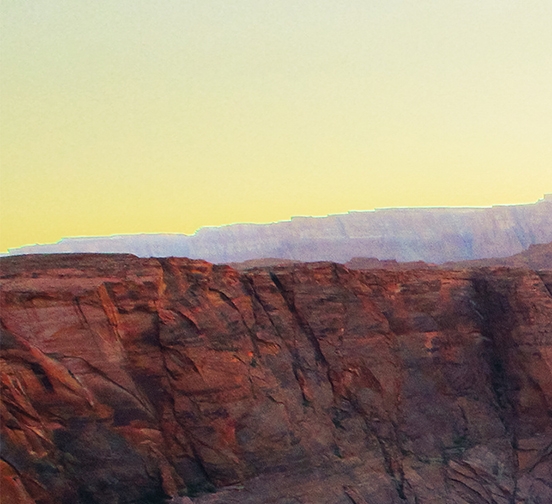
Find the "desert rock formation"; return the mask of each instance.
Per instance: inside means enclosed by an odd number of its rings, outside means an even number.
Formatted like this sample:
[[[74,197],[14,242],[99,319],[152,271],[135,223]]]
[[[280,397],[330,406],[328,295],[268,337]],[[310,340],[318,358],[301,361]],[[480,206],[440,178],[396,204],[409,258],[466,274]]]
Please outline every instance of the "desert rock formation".
[[[349,269],[371,270],[376,269],[399,270],[424,269],[458,269],[492,267],[497,267],[524,268],[537,270],[544,269],[548,269],[552,270],[552,241],[551,243],[530,245],[528,249],[512,256],[471,260],[467,261],[449,262],[439,265],[420,262],[400,262],[393,260],[381,260],[374,258],[356,257],[344,264]],[[242,270],[249,269],[256,261],[249,261],[242,263],[236,263],[235,268]],[[274,259],[265,261],[272,261],[265,265],[277,265],[278,261]]]
[[[177,502],[224,503],[382,504],[447,503],[543,504],[552,502],[552,272],[501,268],[460,270],[354,271],[333,263],[294,264],[239,271],[205,262],[183,259],[141,259],[126,255],[52,255],[0,259],[2,346],[2,502],[43,504],[161,502],[170,495]]]
[[[333,261],[343,263],[354,257],[373,257],[381,260],[416,261],[439,263],[497,257],[504,257],[519,253],[533,244],[552,242],[552,195],[547,195],[535,204],[503,206],[484,208],[420,208],[382,209],[321,217],[296,217],[288,221],[266,224],[237,224],[221,227],[202,228],[193,235],[127,235],[108,237],[63,239],[58,244],[30,246],[12,250],[11,254],[80,252],[99,253],[130,253],[142,257],[160,257],[173,256],[203,259],[216,263],[240,262],[254,259],[275,258],[299,261]]]

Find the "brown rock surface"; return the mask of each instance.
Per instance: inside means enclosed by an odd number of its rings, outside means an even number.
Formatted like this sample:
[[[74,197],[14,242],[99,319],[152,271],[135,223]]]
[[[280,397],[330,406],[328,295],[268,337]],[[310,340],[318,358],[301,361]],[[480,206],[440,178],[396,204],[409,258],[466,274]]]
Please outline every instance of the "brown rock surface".
[[[502,266],[519,268],[540,269],[552,269],[552,243],[530,245],[527,250],[511,256],[500,258],[479,259],[475,260],[444,263],[440,267],[448,269],[453,269],[483,267]]]
[[[528,249],[508,257],[500,257],[453,262],[448,262],[438,265],[430,263],[425,263],[421,261],[413,262],[400,262],[393,260],[380,260],[375,258],[361,257],[356,257],[352,259],[344,264],[348,269],[376,269],[399,270],[424,269],[460,269],[490,267],[496,267],[525,268],[537,270],[552,269],[552,242],[550,243],[530,245]],[[237,268],[245,270],[249,267],[247,262],[245,263],[237,263]],[[266,266],[277,265],[276,259],[271,263]]]
[[[438,268],[437,264],[430,263],[426,263],[422,261],[410,262],[401,262],[394,260],[380,260],[376,258],[368,257],[355,257],[343,264],[349,269],[358,270],[369,270],[376,269],[395,270],[432,269]]]
[[[284,265],[239,272],[229,267],[184,259],[143,259],[121,255],[60,255],[5,258],[1,260],[2,386],[2,503],[106,503],[161,502],[170,495],[178,502],[223,503],[525,503],[552,503],[552,272],[500,268],[475,270],[354,271],[332,263]]]

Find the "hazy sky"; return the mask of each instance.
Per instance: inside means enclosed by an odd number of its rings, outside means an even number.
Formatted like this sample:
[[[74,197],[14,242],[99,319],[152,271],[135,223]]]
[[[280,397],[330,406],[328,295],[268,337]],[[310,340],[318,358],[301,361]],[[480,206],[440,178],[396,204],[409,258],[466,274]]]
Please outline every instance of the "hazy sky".
[[[195,0],[0,0],[1,144],[0,250],[25,244],[53,242],[65,236],[147,232],[194,232],[198,227],[239,222],[265,222],[287,219],[293,215],[317,215],[392,206],[480,205],[533,202],[552,188],[552,0]]]

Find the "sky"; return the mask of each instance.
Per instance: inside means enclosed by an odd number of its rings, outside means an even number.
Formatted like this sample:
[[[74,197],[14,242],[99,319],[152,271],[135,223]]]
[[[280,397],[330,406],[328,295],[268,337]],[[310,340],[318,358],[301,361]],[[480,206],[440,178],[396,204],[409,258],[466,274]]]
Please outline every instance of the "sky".
[[[0,251],[28,244],[56,242],[63,237],[140,233],[192,233],[199,228],[239,222],[272,222],[298,215],[323,215],[394,206],[483,206],[534,202],[552,190],[552,2],[548,0],[115,0],[0,0]]]

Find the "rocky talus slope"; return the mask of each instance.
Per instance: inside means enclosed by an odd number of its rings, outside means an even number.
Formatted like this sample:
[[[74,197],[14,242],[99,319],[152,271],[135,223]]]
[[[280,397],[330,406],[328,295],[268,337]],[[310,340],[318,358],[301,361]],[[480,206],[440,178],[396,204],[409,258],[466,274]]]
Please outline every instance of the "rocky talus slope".
[[[443,503],[544,504],[552,501],[552,272],[501,268],[458,270],[354,271],[332,263],[284,265],[239,272],[229,267],[184,259],[143,259],[121,255],[59,255],[7,257],[1,260],[1,353],[2,503],[155,503],[174,496],[174,502],[213,503],[410,504]]]

